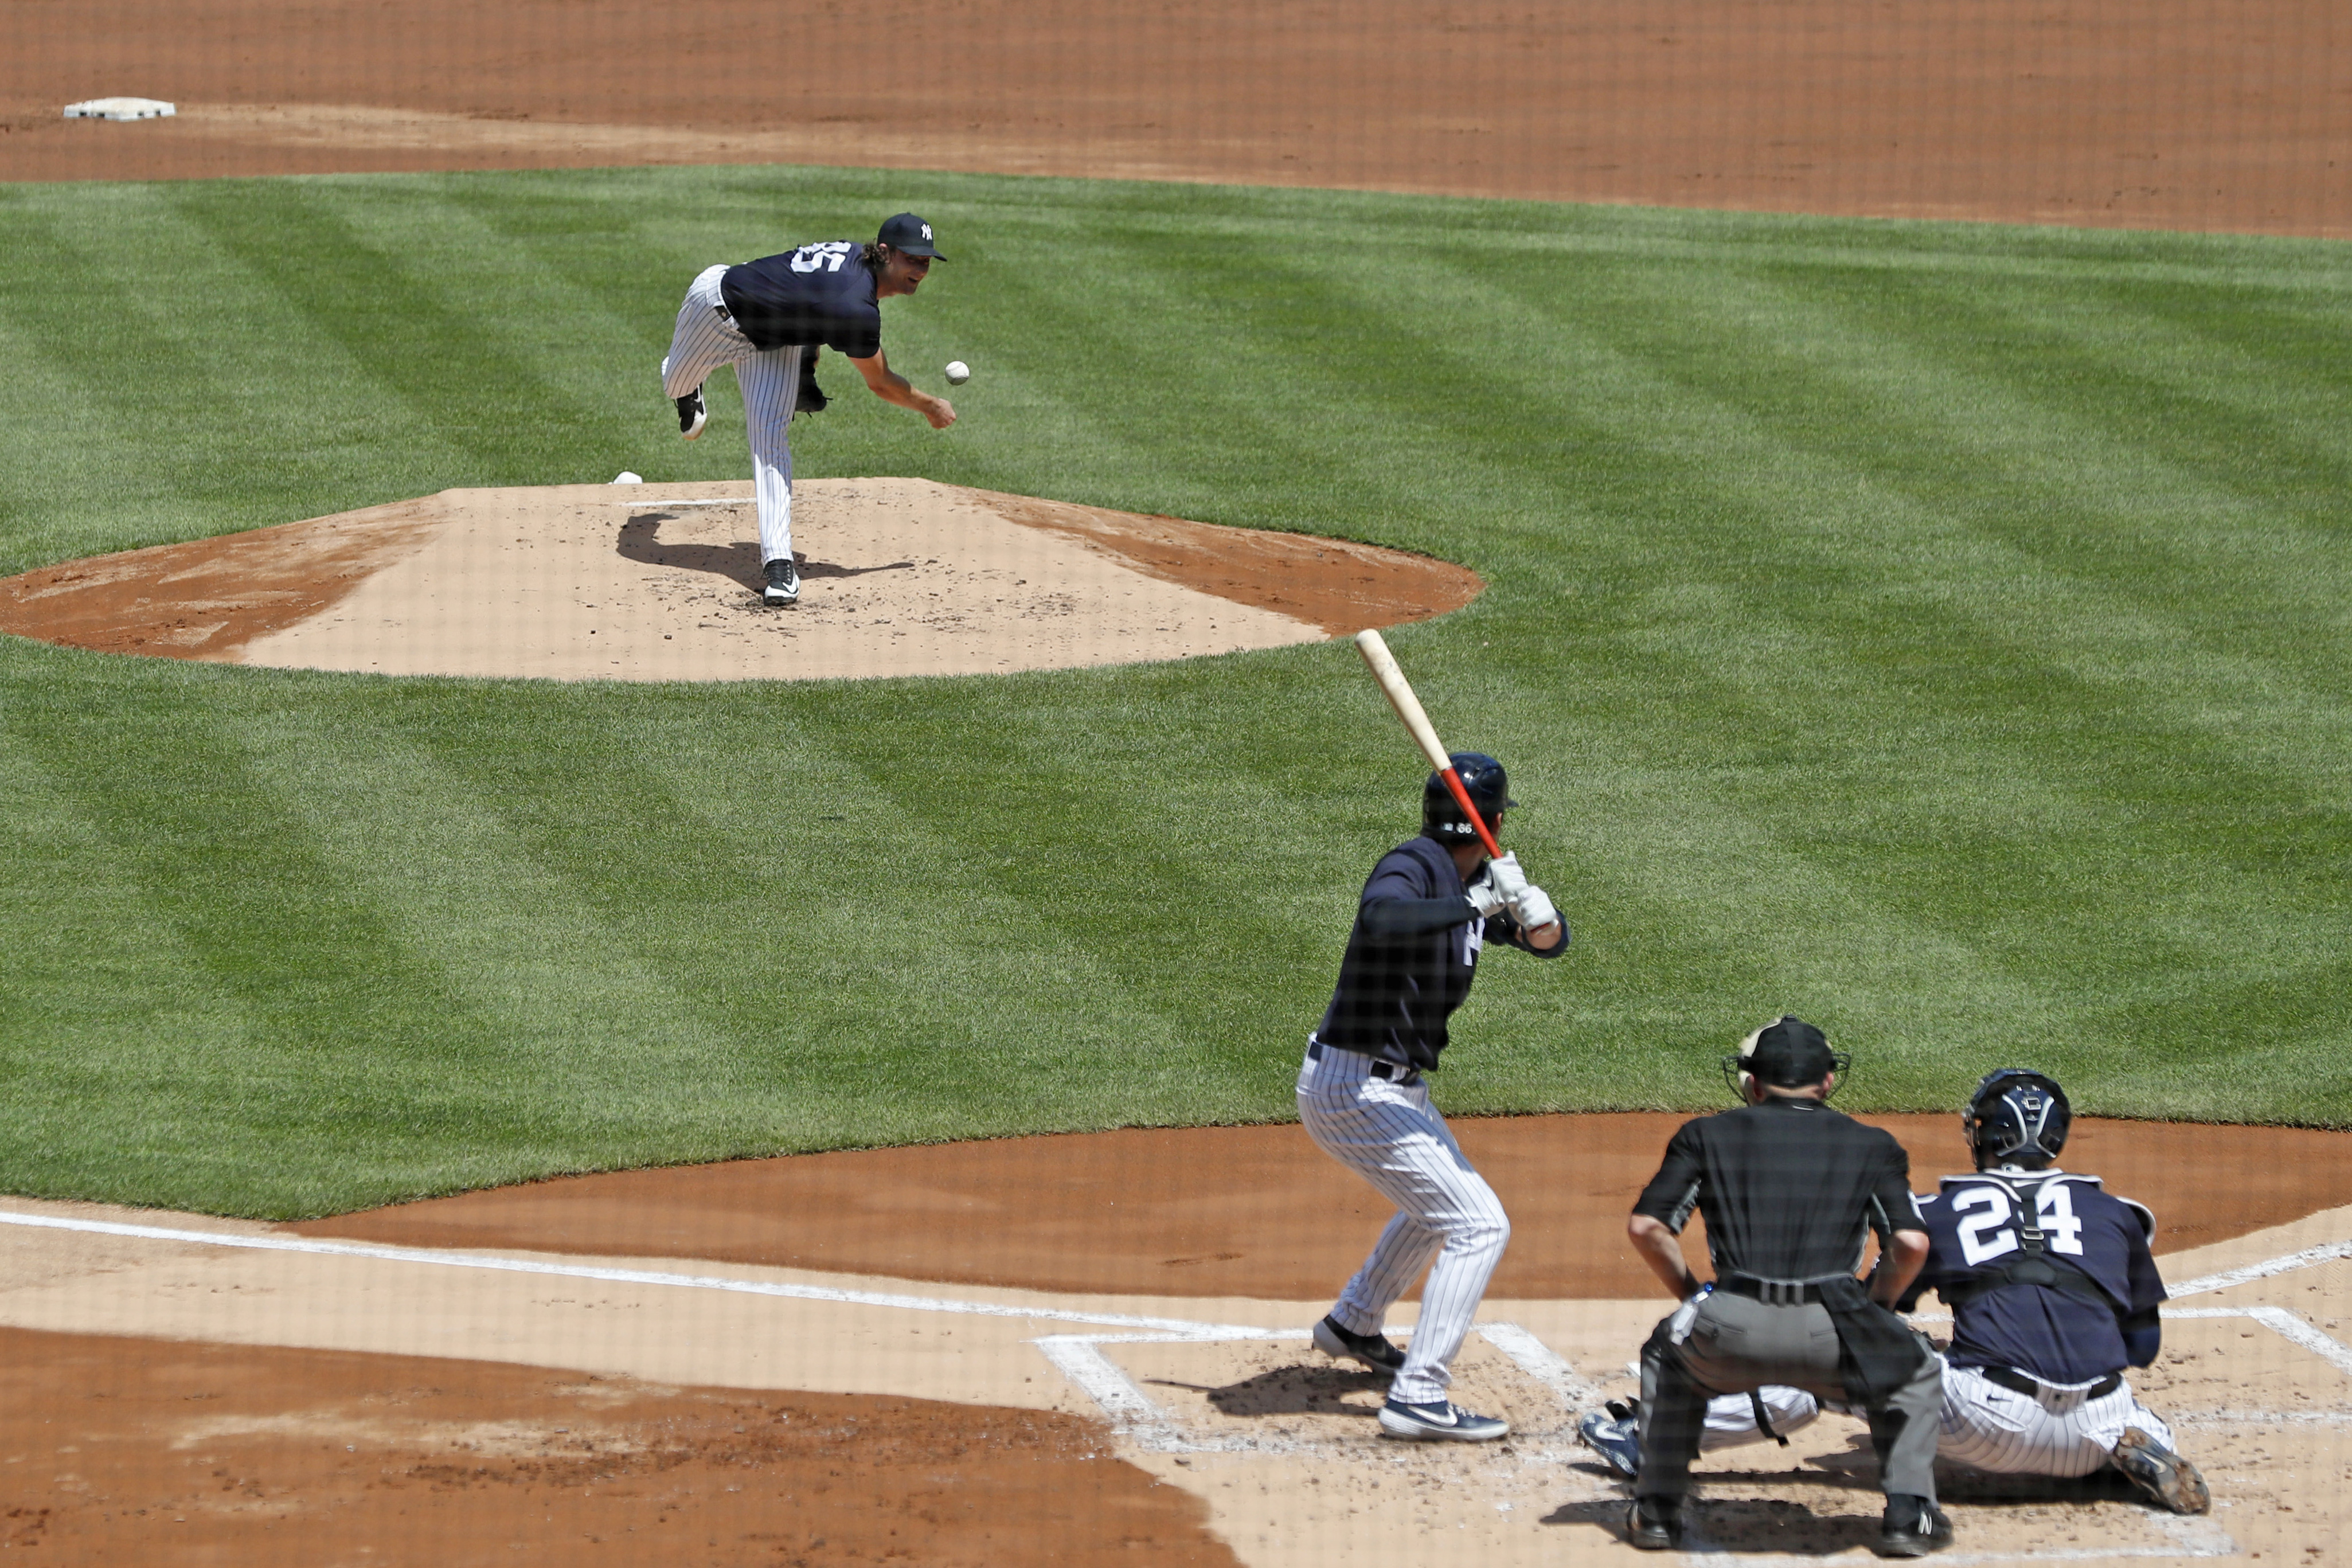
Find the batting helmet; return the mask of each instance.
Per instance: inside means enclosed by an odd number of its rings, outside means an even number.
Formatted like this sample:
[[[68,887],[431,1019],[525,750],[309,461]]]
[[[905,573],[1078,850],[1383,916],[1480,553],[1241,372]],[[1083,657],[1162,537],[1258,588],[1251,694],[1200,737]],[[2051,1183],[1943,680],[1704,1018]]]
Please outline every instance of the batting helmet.
[[[1508,798],[1507,775],[1501,762],[1484,753],[1454,752],[1448,758],[1465,791],[1490,831],[1497,831],[1503,810],[1518,803]],[[1476,841],[1477,831],[1465,816],[1440,773],[1432,773],[1425,783],[1423,828],[1424,835],[1444,845]]]
[[[1831,1050],[1822,1030],[1792,1015],[1784,1015],[1748,1035],[1736,1053],[1724,1058],[1721,1064],[1727,1083],[1744,1103],[1748,1101],[1751,1086],[1758,1082],[1775,1087],[1795,1088],[1817,1083],[1832,1071],[1843,1081],[1850,1066],[1850,1056]]]
[[[2030,1069],[2004,1068],[1985,1075],[1972,1093],[1962,1119],[1962,1131],[1979,1170],[2004,1164],[2039,1170],[2053,1163],[2066,1142],[2071,1124],[2071,1107],[2063,1088],[2051,1077]]]

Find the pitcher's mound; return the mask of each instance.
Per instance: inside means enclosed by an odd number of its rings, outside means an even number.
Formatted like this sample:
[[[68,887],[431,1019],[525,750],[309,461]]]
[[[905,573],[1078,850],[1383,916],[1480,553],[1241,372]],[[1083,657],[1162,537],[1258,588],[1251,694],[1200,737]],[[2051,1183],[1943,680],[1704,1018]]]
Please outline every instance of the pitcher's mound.
[[[397,674],[630,680],[803,679],[991,673],[1160,660],[1276,646],[1437,615],[1468,603],[1484,584],[1467,570],[1417,556],[1341,541],[1121,513],[902,478],[804,480],[794,486],[794,540],[803,586],[796,607],[764,608],[755,509],[740,484],[473,488],[242,534],[77,561],[0,580],[0,630],[81,648],[256,664]]]

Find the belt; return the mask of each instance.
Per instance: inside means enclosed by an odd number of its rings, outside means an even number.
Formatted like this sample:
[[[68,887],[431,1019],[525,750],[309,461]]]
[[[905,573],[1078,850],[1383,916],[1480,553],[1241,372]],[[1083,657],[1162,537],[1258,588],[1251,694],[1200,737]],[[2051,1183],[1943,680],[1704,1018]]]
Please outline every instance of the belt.
[[[1817,1283],[1773,1281],[1736,1273],[1718,1279],[1715,1288],[1727,1293],[1753,1299],[1770,1305],[1798,1305],[1819,1303],[1822,1299]]]
[[[1418,1068],[1392,1063],[1374,1057],[1368,1071],[1369,1076],[1396,1082],[1402,1086],[1412,1086],[1422,1082]],[[1321,1061],[1325,1046],[1318,1040],[1310,1040],[1307,1054],[1309,1061]]]
[[[2112,1374],[2085,1388],[2080,1389],[2054,1387],[2028,1375],[2005,1367],[1986,1365],[1969,1368],[1987,1381],[2014,1392],[2039,1399],[2051,1395],[2079,1395],[2085,1400],[2103,1397],[2116,1391],[2123,1383],[2119,1374]]]

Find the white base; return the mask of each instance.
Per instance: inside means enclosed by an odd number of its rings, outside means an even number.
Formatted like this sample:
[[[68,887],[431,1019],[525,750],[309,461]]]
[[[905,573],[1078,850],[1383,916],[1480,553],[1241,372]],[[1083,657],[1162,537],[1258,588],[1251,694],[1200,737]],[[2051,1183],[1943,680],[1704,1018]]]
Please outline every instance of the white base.
[[[111,97],[89,100],[66,106],[63,111],[64,118],[101,119],[121,121],[170,117],[176,115],[175,104],[165,101],[134,97]]]

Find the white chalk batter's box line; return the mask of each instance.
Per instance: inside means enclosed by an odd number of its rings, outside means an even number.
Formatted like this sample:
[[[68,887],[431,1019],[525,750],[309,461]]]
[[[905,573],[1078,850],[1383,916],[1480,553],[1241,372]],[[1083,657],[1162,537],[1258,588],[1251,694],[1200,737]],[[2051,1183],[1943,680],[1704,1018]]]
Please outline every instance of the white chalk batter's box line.
[[[1110,1343],[1181,1343],[1295,1342],[1309,1339],[1309,1330],[1234,1329],[1178,1336],[1141,1334],[1056,1334],[1033,1341],[1066,1380],[1094,1400],[1118,1435],[1149,1452],[1177,1454],[1258,1451],[1298,1451],[1321,1446],[1241,1436],[1203,1438],[1186,1435],[1099,1347]],[[1528,1376],[1550,1391],[1570,1420],[1599,1399],[1598,1388],[1578,1375],[1570,1364],[1523,1327],[1511,1322],[1475,1324],[1474,1332],[1499,1351]],[[1538,1437],[1561,1435],[1557,1432],[1532,1434]]]
[[[1152,1334],[1068,1334],[1046,1336],[1034,1342],[1064,1376],[1096,1401],[1119,1437],[1145,1452],[1181,1456],[1214,1453],[1363,1454],[1372,1446],[1367,1441],[1334,1443],[1235,1436],[1204,1438],[1189,1436],[1098,1348],[1104,1344],[1305,1341],[1308,1330],[1265,1330],[1178,1337]],[[2135,1517],[2170,1539],[2163,1543],[2004,1552],[1945,1552],[1937,1561],[1950,1564],[2228,1557],[2239,1552],[2234,1539],[2211,1521],[2150,1513]],[[1472,1331],[1499,1350],[1520,1370],[1552,1391],[1571,1422],[1600,1397],[1597,1389],[1533,1333],[1515,1322],[1477,1324]],[[1766,1553],[1716,1544],[1695,1527],[1686,1531],[1680,1555],[1686,1562],[1735,1553],[1741,1563],[1820,1566],[1820,1555]],[[2200,1317],[2254,1317],[2278,1309],[2212,1309],[2180,1314]],[[1534,1458],[1564,1463],[1571,1455],[1545,1447]],[[1538,1440],[1565,1435],[1562,1430],[1528,1435]],[[1614,1485],[1592,1497],[1622,1495]]]
[[[1131,1341],[1178,1342],[1281,1341],[1305,1339],[1307,1331],[1273,1329],[1147,1315],[1087,1312],[736,1278],[502,1257],[474,1252],[329,1240],[299,1236],[212,1232],[0,1209],[0,1224],[139,1239],[674,1288],[692,1289],[908,1311],[986,1316],[1142,1332],[1125,1335],[1053,1335],[1034,1343],[1119,1426],[1144,1417],[1168,1427],[1167,1418],[1094,1346]],[[1551,1389],[1570,1414],[1599,1395],[1565,1360],[1517,1323],[1490,1323],[1475,1330],[1538,1382]],[[2242,1318],[2257,1322],[2352,1376],[2352,1349],[2284,1308],[2259,1306],[2240,1308],[2165,1308],[2167,1318]],[[2178,1299],[2352,1257],[2352,1240],[2322,1246],[2185,1282],[2172,1292]]]
[[[1307,1330],[1225,1329],[1185,1333],[1056,1334],[1033,1342],[1065,1377],[1092,1399],[1118,1433],[1150,1452],[1187,1453],[1300,1447],[1241,1437],[1205,1439],[1185,1437],[1171,1419],[1099,1347],[1106,1344],[1301,1341],[1309,1337]],[[1600,1390],[1567,1360],[1522,1326],[1508,1322],[1476,1324],[1473,1331],[1504,1354],[1519,1370],[1552,1392],[1570,1419],[1599,1403]],[[2352,1349],[2285,1310],[2269,1306],[2164,1310],[2167,1320],[2242,1319],[2257,1322],[2352,1376]],[[2308,1419],[2352,1419],[2352,1411],[2307,1413]],[[1563,1435],[1567,1428],[1531,1435],[1538,1437]]]

